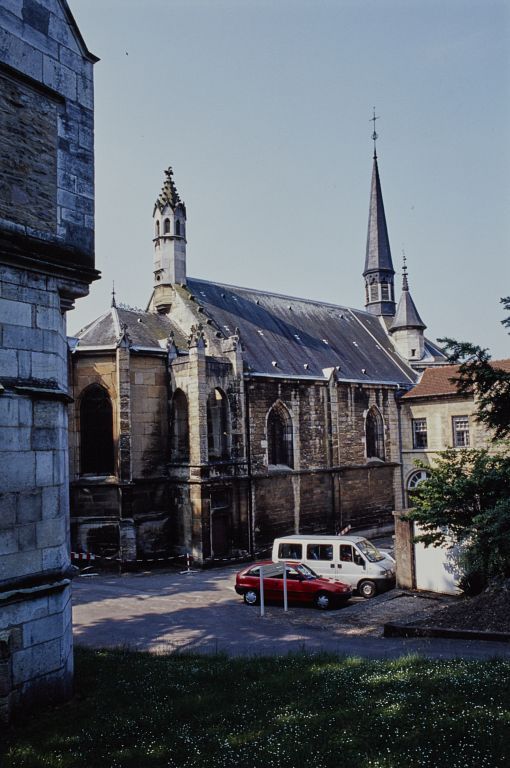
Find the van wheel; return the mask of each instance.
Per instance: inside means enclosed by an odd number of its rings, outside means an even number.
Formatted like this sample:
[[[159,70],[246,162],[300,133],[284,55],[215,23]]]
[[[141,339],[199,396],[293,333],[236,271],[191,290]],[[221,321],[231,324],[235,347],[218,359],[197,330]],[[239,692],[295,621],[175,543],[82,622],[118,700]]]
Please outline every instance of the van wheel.
[[[371,581],[366,580],[361,582],[358,586],[358,591],[361,596],[367,599],[374,597],[377,593],[377,589],[375,583]]]
[[[324,592],[321,592],[316,595],[315,600],[315,606],[319,609],[324,610],[328,610],[331,606],[332,601],[330,595]]]
[[[248,589],[243,596],[244,602],[248,605],[257,605],[259,602],[259,595],[257,591],[253,589]]]

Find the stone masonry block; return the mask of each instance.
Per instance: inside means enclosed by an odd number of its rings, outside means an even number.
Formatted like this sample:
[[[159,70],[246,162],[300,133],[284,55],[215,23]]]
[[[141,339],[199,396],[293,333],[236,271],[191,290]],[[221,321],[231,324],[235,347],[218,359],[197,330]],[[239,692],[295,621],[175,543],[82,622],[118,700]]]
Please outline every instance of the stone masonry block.
[[[23,646],[26,648],[59,638],[62,636],[65,626],[66,616],[62,613],[57,613],[28,623],[23,626]]]
[[[0,50],[3,60],[7,64],[36,80],[41,80],[42,76],[43,56],[42,52],[18,38],[15,37],[5,29],[0,28]]]
[[[34,426],[38,428],[60,428],[64,426],[64,409],[60,403],[48,401],[40,401],[34,403],[33,415],[34,421]]]
[[[61,568],[67,565],[69,561],[68,547],[67,544],[67,532],[66,535],[66,544],[56,547],[46,548],[42,554],[43,569],[56,569]]]
[[[56,309],[45,307],[37,306],[36,311],[36,326],[41,329],[61,332],[62,321],[60,313]]]
[[[19,547],[18,542],[18,538],[16,529],[9,529],[7,530],[0,530],[0,556],[12,554],[18,552]]]
[[[52,519],[60,516],[61,512],[61,509],[59,501],[60,495],[60,490],[56,485],[51,487],[46,487],[42,488],[42,519]]]
[[[30,490],[35,486],[35,456],[29,452],[24,453],[22,459],[19,452],[3,452],[1,457],[0,466],[0,487],[3,492]]]
[[[16,521],[17,499],[17,494],[11,493],[0,493],[0,530],[14,527]]]
[[[4,428],[0,430],[0,453],[3,451],[26,451],[30,450],[30,430],[27,428]]]
[[[48,601],[48,597],[39,598],[30,597],[21,601],[1,606],[2,625],[8,628],[47,616],[49,612]],[[52,611],[56,613],[56,609]]]
[[[42,510],[41,489],[33,490],[18,495],[17,506],[17,523],[20,525],[37,522],[42,518]]]
[[[42,564],[42,553],[35,551],[29,551],[25,552],[18,552],[0,557],[0,581],[16,577],[20,577],[31,574],[36,573],[41,570]]]
[[[22,12],[23,0],[3,0],[3,5],[6,11],[8,11],[16,16],[21,19],[22,17]]]
[[[27,327],[31,327],[32,323],[32,309],[31,304],[27,303],[0,298],[0,322]]]
[[[80,54],[80,49],[69,25],[65,19],[52,13],[51,12],[49,23],[49,35],[54,39],[76,53]]]
[[[8,349],[28,350],[40,352],[44,350],[43,337],[42,331],[36,329],[6,324],[3,329],[3,346]]]
[[[18,409],[18,399],[4,395],[0,399],[0,427],[18,427],[19,412]]]
[[[12,667],[13,681],[14,685],[25,683],[37,677],[39,677],[61,668],[61,651],[60,640],[57,638],[47,642],[13,653],[12,658]]]
[[[76,73],[48,56],[44,54],[43,59],[43,80],[44,84],[55,90],[60,94],[69,99],[75,101],[77,92],[77,82]]]
[[[57,382],[65,381],[65,374],[62,363],[56,354],[41,352],[32,352],[32,374],[35,379]]]
[[[54,453],[51,451],[38,451],[36,454],[36,482],[38,487],[41,488],[45,486],[52,486],[54,482]]]
[[[38,548],[49,548],[59,546],[66,543],[66,522],[64,518],[54,518],[56,519],[44,520],[37,523],[37,544]]]
[[[36,549],[36,533],[35,524],[29,524],[17,528],[18,538],[18,546],[20,551],[25,551],[32,550]]]

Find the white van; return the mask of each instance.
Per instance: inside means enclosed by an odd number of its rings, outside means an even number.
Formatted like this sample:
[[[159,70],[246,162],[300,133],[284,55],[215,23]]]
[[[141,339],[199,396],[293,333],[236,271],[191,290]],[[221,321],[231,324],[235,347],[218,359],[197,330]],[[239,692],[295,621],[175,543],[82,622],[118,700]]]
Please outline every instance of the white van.
[[[341,581],[350,585],[366,598],[373,597],[377,592],[393,587],[395,583],[395,563],[390,557],[382,553],[369,541],[361,536],[301,535],[297,534],[275,539],[273,544],[272,557],[273,562],[283,561],[288,562],[296,561],[304,563],[319,575]]]

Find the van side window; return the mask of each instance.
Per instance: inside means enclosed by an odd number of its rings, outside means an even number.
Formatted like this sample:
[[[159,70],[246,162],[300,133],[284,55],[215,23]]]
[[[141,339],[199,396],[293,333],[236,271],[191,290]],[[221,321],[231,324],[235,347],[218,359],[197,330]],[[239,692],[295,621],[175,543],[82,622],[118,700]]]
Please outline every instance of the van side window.
[[[302,545],[297,543],[280,543],[278,550],[278,557],[283,559],[300,560],[302,559]]]
[[[329,544],[311,544],[307,546],[307,559],[329,561],[333,560],[333,545]]]
[[[351,545],[340,545],[340,560],[344,562],[353,562],[353,553]]]

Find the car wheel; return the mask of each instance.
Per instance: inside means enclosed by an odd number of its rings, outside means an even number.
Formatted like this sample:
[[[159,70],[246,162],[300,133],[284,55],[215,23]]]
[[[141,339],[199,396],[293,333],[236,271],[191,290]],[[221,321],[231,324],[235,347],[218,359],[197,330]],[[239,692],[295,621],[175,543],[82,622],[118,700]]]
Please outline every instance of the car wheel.
[[[331,596],[324,592],[319,592],[315,598],[315,606],[319,609],[323,610],[327,610],[331,607],[332,601]]]
[[[374,597],[377,593],[377,589],[375,583],[371,581],[366,580],[361,582],[358,586],[358,591],[361,596],[367,599]]]
[[[259,595],[257,591],[253,589],[248,589],[243,596],[244,602],[248,605],[254,605],[258,604],[259,600]]]

